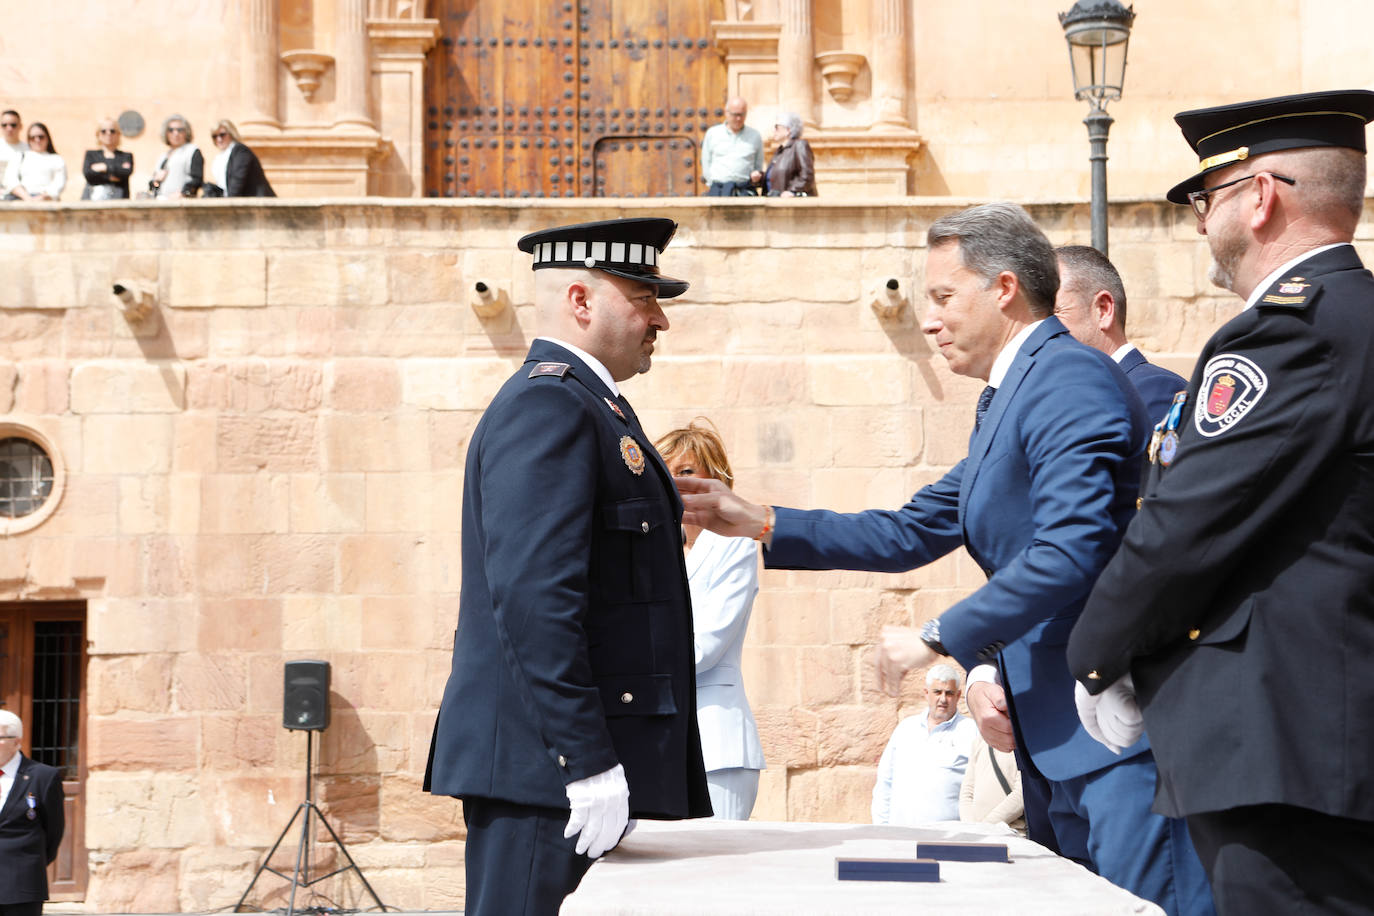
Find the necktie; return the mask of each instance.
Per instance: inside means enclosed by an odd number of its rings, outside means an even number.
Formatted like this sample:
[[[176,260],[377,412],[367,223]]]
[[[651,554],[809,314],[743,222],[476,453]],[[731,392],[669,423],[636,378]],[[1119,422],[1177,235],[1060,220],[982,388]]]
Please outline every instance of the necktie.
[[[975,432],[979,429],[997,389],[990,385],[984,388],[979,397],[976,408],[975,427]]]

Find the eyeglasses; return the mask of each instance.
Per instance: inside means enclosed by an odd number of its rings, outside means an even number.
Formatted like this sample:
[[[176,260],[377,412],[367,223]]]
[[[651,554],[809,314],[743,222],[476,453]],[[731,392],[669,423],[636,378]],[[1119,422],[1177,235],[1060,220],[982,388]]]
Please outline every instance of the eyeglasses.
[[[169,126],[167,129],[168,132],[187,133],[187,128],[183,126]]]
[[[224,138],[230,136],[225,132],[211,133],[211,138],[216,140]]]
[[[120,130],[111,128],[100,128],[97,133],[104,134],[118,134]]]
[[[1213,187],[1187,193],[1187,198],[1198,219],[1204,219],[1209,211],[1211,196],[1218,191],[1256,177],[1262,174],[1267,174],[1275,179],[1291,186],[1297,184],[1295,179],[1270,172],[1257,172],[1240,177]]]

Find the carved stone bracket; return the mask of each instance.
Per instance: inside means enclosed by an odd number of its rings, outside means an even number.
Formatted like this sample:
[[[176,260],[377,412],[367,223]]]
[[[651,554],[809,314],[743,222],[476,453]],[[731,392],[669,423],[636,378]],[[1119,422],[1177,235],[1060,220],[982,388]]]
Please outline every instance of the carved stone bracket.
[[[281,58],[295,80],[306,101],[312,101],[315,91],[319,88],[324,74],[334,64],[334,58],[329,54],[311,49],[297,49],[281,53]]]
[[[852,94],[854,81],[865,65],[866,59],[863,54],[841,50],[822,52],[816,55],[816,60],[820,67],[827,91],[836,101],[843,102],[849,99]]]

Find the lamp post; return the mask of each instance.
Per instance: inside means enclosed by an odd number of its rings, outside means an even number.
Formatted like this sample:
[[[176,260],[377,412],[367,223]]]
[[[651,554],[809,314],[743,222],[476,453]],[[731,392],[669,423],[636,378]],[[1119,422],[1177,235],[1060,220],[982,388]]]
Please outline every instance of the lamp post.
[[[1106,113],[1106,102],[1121,98],[1130,32],[1135,15],[1132,7],[1126,7],[1116,0],[1078,0],[1068,12],[1058,15],[1068,44],[1076,99],[1090,101],[1090,111],[1084,122],[1088,130],[1090,145],[1092,246],[1107,255],[1107,237],[1106,147],[1109,129],[1114,120]]]

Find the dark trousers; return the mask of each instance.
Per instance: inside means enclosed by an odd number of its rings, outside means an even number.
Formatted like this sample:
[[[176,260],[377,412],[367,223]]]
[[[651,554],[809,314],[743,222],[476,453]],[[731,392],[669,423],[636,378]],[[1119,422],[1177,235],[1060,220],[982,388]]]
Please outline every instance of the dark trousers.
[[[1374,913],[1374,822],[1349,819],[1285,805],[1258,805],[1189,816],[1187,822],[1211,884],[1220,916],[1243,916]]]
[[[564,898],[576,888],[593,861],[575,852],[576,837],[567,840],[562,835],[568,821],[569,810],[527,806],[486,798],[468,797],[463,799],[464,819],[468,829],[465,849],[466,889],[464,916],[556,916]]]
[[[709,187],[706,196],[717,196],[721,197],[738,196],[754,196],[756,192],[755,187],[747,180],[737,182],[712,182]]]
[[[0,903],[0,916],[40,916],[44,905],[43,901],[34,901],[18,903]]]

